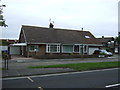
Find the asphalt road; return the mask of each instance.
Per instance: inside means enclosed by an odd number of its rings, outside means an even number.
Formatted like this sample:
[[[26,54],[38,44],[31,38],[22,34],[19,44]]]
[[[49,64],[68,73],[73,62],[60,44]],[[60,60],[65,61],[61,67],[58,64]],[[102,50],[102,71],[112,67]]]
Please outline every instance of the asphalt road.
[[[118,79],[118,72],[119,74],[118,70],[120,70],[120,69],[115,68],[113,69],[109,69],[95,70],[91,71],[77,72],[68,73],[60,74],[41,75],[39,76],[22,77],[10,78],[4,78],[3,81],[3,88],[41,88],[42,86],[43,90],[45,88],[109,88],[118,87],[120,83]]]

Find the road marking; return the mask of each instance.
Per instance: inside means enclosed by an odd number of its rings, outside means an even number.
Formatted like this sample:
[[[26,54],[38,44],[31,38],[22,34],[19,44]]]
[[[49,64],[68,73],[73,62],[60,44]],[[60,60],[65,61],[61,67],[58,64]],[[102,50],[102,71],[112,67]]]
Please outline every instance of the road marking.
[[[41,87],[37,87],[41,90],[45,90]]]
[[[120,85],[120,83],[118,84],[108,85],[104,87],[108,88],[118,86]]]
[[[109,70],[107,71],[111,70],[115,70],[120,68],[113,68],[111,69],[106,69],[94,70],[88,71],[76,72],[72,72],[64,73],[54,74],[40,75],[29,76],[30,77],[42,77],[55,76],[62,75],[73,74],[84,73],[88,73],[100,71],[105,71]],[[29,77],[27,76],[22,76],[24,77],[18,77],[6,78],[2,78],[2,80],[6,80],[19,79],[23,79]]]
[[[26,78],[32,82],[35,82],[29,77]]]

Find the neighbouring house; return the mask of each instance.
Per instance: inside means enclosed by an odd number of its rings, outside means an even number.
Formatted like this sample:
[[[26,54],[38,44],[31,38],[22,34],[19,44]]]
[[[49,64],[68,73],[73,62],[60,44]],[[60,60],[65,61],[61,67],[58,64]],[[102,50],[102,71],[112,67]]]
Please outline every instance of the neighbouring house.
[[[112,37],[106,37],[102,36],[101,38],[97,38],[104,47],[107,47],[108,46],[108,42],[113,41],[115,39]]]
[[[11,44],[18,43],[18,42],[17,38],[16,40],[12,39],[0,39],[0,53],[1,55],[2,51],[5,51],[7,54],[9,50],[9,45]],[[11,54],[14,52],[12,51],[17,49],[12,49],[12,46],[11,48],[10,52],[11,50],[10,54]],[[15,48],[14,46],[13,48]],[[16,53],[16,52],[15,51],[15,53]]]
[[[101,48],[105,49],[109,49],[111,52],[115,53],[118,53],[118,45],[114,38],[115,37],[106,37],[102,36],[101,38],[96,38],[99,39],[97,40],[101,42],[100,43],[104,46]]]
[[[54,28],[50,26],[49,28],[33,26],[29,26],[23,25],[21,29],[21,30],[19,38],[19,43],[15,44],[12,45],[15,46],[19,46],[21,47],[20,51],[20,54],[27,57],[36,56],[43,56],[45,57],[50,56],[54,56],[56,55],[61,56],[65,56],[70,55],[68,56],[81,55],[89,55],[93,54],[94,50],[97,50],[102,46],[98,40],[88,31],[78,30],[74,30],[64,29]]]

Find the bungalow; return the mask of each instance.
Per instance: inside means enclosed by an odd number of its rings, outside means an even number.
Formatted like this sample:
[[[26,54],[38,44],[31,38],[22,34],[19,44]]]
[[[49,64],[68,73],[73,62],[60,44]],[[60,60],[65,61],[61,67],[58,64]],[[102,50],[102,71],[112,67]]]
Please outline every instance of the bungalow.
[[[89,31],[77,30],[60,29],[51,27],[47,28],[44,27],[28,26],[23,25],[21,29],[19,40],[18,46],[19,44],[21,47],[21,55],[28,57],[35,56],[43,56],[52,55],[50,56],[57,55],[63,55],[61,56],[70,55],[72,56],[77,55],[82,55],[86,54],[89,55],[93,54],[94,50],[97,50],[102,46],[98,41]]]

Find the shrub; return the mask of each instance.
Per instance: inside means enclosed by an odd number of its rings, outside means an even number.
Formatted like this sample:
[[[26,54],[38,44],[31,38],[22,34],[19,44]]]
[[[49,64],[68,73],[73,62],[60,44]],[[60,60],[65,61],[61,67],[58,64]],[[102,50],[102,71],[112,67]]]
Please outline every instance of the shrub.
[[[104,52],[103,52],[99,55],[108,55]]]
[[[106,48],[107,53],[108,52],[110,52],[112,51],[108,48]]]

